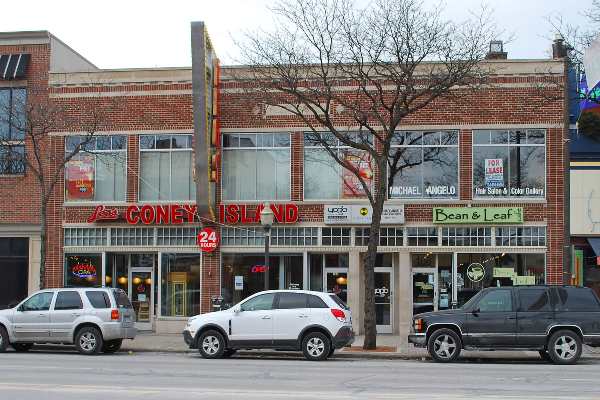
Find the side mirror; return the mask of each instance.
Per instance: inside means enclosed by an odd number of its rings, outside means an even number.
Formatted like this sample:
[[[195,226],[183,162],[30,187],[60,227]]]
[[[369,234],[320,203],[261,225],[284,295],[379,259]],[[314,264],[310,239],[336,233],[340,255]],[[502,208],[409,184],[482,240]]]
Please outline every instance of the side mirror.
[[[18,307],[17,310],[19,312],[23,312],[24,310],[24,309],[23,305],[22,305]]]
[[[233,312],[236,314],[240,313],[242,311],[241,308],[242,307],[237,306],[233,308]]]

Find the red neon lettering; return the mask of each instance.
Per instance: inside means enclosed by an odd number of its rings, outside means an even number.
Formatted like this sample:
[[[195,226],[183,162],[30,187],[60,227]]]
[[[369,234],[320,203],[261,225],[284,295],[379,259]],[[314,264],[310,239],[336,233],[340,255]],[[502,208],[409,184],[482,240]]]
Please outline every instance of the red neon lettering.
[[[221,223],[225,223],[225,207],[223,205],[219,205],[219,222]]]
[[[227,212],[226,219],[227,223],[234,224],[239,222],[239,216],[238,211],[239,209],[237,205],[228,205],[227,208]]]
[[[285,219],[285,223],[294,223],[298,221],[298,214],[299,216],[298,206],[294,204],[288,204],[285,206],[286,214]]]
[[[254,222],[254,219],[250,218],[247,213],[248,211],[247,206],[245,205],[241,205],[240,207],[241,219],[241,223],[244,224],[250,224]]]
[[[154,221],[155,217],[155,211],[153,207],[149,205],[145,205],[141,208],[140,212],[141,222],[147,225],[151,224]]]
[[[171,205],[171,222],[174,224],[182,224],[183,222],[183,218],[182,220],[183,214],[183,210],[177,205]]]
[[[169,217],[170,217],[169,212],[169,207],[167,206],[162,206],[158,205],[160,206],[156,206],[156,223],[159,224],[163,223],[168,224],[170,220]]]
[[[193,223],[195,218],[195,216],[197,213],[197,205],[183,205],[184,210],[187,212],[187,219],[189,223]]]
[[[126,220],[128,224],[137,224],[139,221],[139,214],[138,216],[139,210],[140,212],[139,207],[135,205],[132,205],[127,208],[126,213]]]
[[[271,205],[270,207],[274,215],[274,220],[278,223],[283,223],[285,215],[284,214],[284,209],[283,205]]]

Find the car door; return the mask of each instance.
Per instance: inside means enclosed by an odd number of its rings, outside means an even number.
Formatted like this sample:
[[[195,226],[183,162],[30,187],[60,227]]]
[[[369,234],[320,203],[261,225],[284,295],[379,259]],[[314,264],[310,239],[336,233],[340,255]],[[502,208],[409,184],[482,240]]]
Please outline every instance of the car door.
[[[23,302],[17,309],[13,315],[13,326],[14,336],[17,341],[29,342],[34,341],[48,341],[50,338],[50,321],[49,312],[54,296],[54,292],[41,292],[32,296]]]
[[[57,293],[55,302],[50,314],[50,335],[53,341],[65,341],[69,342],[73,340],[72,335],[75,321],[83,314],[83,304],[79,292],[74,290],[62,290]]]
[[[518,298],[517,319],[517,345],[520,347],[534,347],[543,346],[546,342],[546,335],[554,319],[553,305],[548,288],[529,288],[523,287],[516,290]]]
[[[231,344],[235,346],[239,345],[244,346],[255,346],[259,347],[272,345],[273,337],[273,305],[275,297],[275,293],[264,293],[251,298],[236,306],[231,314],[229,339]]]
[[[466,327],[468,340],[467,344],[480,347],[514,347],[516,344],[516,313],[514,305],[513,292],[512,288],[495,288],[485,292],[476,304],[474,304],[467,315],[467,320]]]
[[[282,292],[277,295],[275,302],[275,308],[273,311],[273,330],[274,346],[281,345],[281,346],[294,345],[303,329],[310,324],[310,310],[308,307],[308,296],[304,293]]]

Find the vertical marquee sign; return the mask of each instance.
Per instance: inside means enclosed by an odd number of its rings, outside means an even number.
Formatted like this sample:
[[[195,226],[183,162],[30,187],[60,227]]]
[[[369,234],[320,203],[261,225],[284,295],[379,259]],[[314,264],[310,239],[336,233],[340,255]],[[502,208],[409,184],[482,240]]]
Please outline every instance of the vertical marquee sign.
[[[214,221],[216,217],[215,207],[216,203],[216,185],[218,178],[217,169],[220,159],[220,127],[218,118],[219,102],[218,90],[219,84],[219,65],[217,57],[207,32],[204,22],[191,22],[192,72],[193,98],[194,128],[195,178],[196,188],[196,198],[199,216],[203,218],[207,218]]]

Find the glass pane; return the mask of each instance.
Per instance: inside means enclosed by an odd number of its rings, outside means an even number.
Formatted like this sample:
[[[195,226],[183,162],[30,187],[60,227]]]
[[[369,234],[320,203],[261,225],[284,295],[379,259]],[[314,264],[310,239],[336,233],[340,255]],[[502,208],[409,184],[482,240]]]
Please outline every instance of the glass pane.
[[[260,147],[273,147],[274,140],[273,142],[274,135],[272,134],[261,134],[257,135],[257,146]]]
[[[529,130],[527,133],[527,143],[530,144],[544,144],[545,142],[545,131],[541,130]]]
[[[156,137],[156,149],[167,149],[171,148],[171,136],[169,135],[160,135]]]
[[[290,135],[286,133],[284,134],[275,134],[274,137],[274,146],[277,147],[290,147]]]
[[[257,197],[257,152],[253,150],[229,150],[223,152],[223,197],[227,200],[255,200]]]
[[[159,188],[160,176],[159,176],[161,157],[161,153],[153,152],[140,152],[140,200],[155,200],[159,198],[159,194],[160,186]]]
[[[102,262],[102,258],[100,254],[89,254],[84,255],[69,255],[65,256],[65,286],[76,287],[96,287],[101,286]]]
[[[458,172],[459,168],[458,161],[458,147],[424,147],[423,150],[423,190],[425,197],[438,198],[454,198],[458,196]],[[444,174],[439,172],[444,170]]]
[[[493,144],[504,144],[508,143],[508,131],[491,131],[490,134],[490,143]]]
[[[0,89],[0,138],[5,139],[10,139],[10,113],[11,115],[10,103],[11,89]]]
[[[417,314],[434,310],[434,273],[419,273],[415,272],[413,275],[413,314]]]
[[[112,140],[112,148],[113,150],[117,150],[126,149],[127,145],[127,136],[123,135],[115,135],[111,136]]]
[[[172,138],[172,148],[177,149],[182,149],[189,148],[190,146],[189,140],[190,136],[188,135],[174,135]]]
[[[223,297],[223,307],[227,308],[258,292],[265,290],[265,277],[267,271],[269,278],[269,289],[279,289],[279,257],[274,256],[270,258],[268,272],[265,266],[265,259],[263,255],[222,254],[222,263],[221,294]],[[241,232],[242,236],[247,233]]]
[[[11,138],[14,140],[24,140],[24,134],[25,130],[27,127],[27,95],[26,89],[12,89],[12,117]]]
[[[108,136],[98,135],[96,139],[96,150],[110,150],[111,148],[111,140],[110,136]]]
[[[200,256],[197,254],[175,254],[163,253],[161,266],[162,270],[161,314],[165,316],[175,316],[186,317],[196,315],[200,313]]]
[[[551,311],[551,309],[548,295],[547,290],[543,289],[520,289],[518,293],[519,293],[519,311],[525,312],[530,311],[536,312],[541,311]]]
[[[310,265],[310,290],[315,291],[323,291],[323,255],[319,254],[311,254],[309,259]]]
[[[154,192],[158,194],[158,200],[171,200],[171,188],[172,188],[170,176],[171,176],[171,167],[170,163],[171,157],[172,152],[160,152],[159,155],[159,169],[151,172],[155,174],[158,172],[158,187],[154,187]]]
[[[277,309],[294,309],[307,308],[307,295],[303,293],[296,293],[282,292],[279,296],[279,300],[278,304]]]
[[[423,160],[422,147],[408,148],[397,148],[394,157],[398,159],[397,168],[397,172],[393,179],[392,185],[389,189],[389,198],[417,198],[423,196],[423,168],[422,164]]]
[[[240,134],[239,137],[240,143],[239,147],[256,147],[256,136],[258,135],[252,134]]]
[[[423,132],[423,145],[440,145],[440,132]]]
[[[473,146],[473,184],[474,196],[479,197],[503,197],[509,195],[508,180],[508,169],[509,165],[508,160],[509,152],[509,148],[504,146],[493,147],[481,146]]]
[[[327,272],[326,277],[326,289],[328,293],[332,293],[336,295],[345,303],[347,303],[347,272]]]
[[[540,146],[519,146],[510,148],[510,170],[511,174],[510,189],[511,196],[537,197],[543,197],[545,194],[545,148]]]
[[[140,149],[154,149],[155,147],[155,136],[147,135],[143,135],[141,136],[140,137]]]
[[[336,199],[340,197],[341,177],[340,166],[330,155],[326,150],[318,149],[305,149],[304,156],[304,195],[306,199]]]
[[[477,306],[474,306],[481,312],[508,312],[512,311],[512,291],[508,290],[493,290],[485,295],[479,302]]]
[[[489,144],[490,142],[490,132],[488,131],[473,131],[473,143],[474,145],[481,144]]]
[[[131,277],[131,289],[130,298],[137,317],[136,321],[138,322],[147,323],[151,321],[151,303],[152,287],[153,283],[151,277],[151,272],[132,272]]]
[[[278,167],[276,159],[278,151],[270,150],[257,150],[256,157],[256,175],[261,178],[257,180],[257,198],[268,200],[277,199],[277,171]]]
[[[188,151],[171,152],[171,160],[172,164],[171,168],[172,178],[171,176],[172,182],[171,200],[190,200],[192,197],[190,191],[190,187],[189,182],[192,177],[192,152]]]

